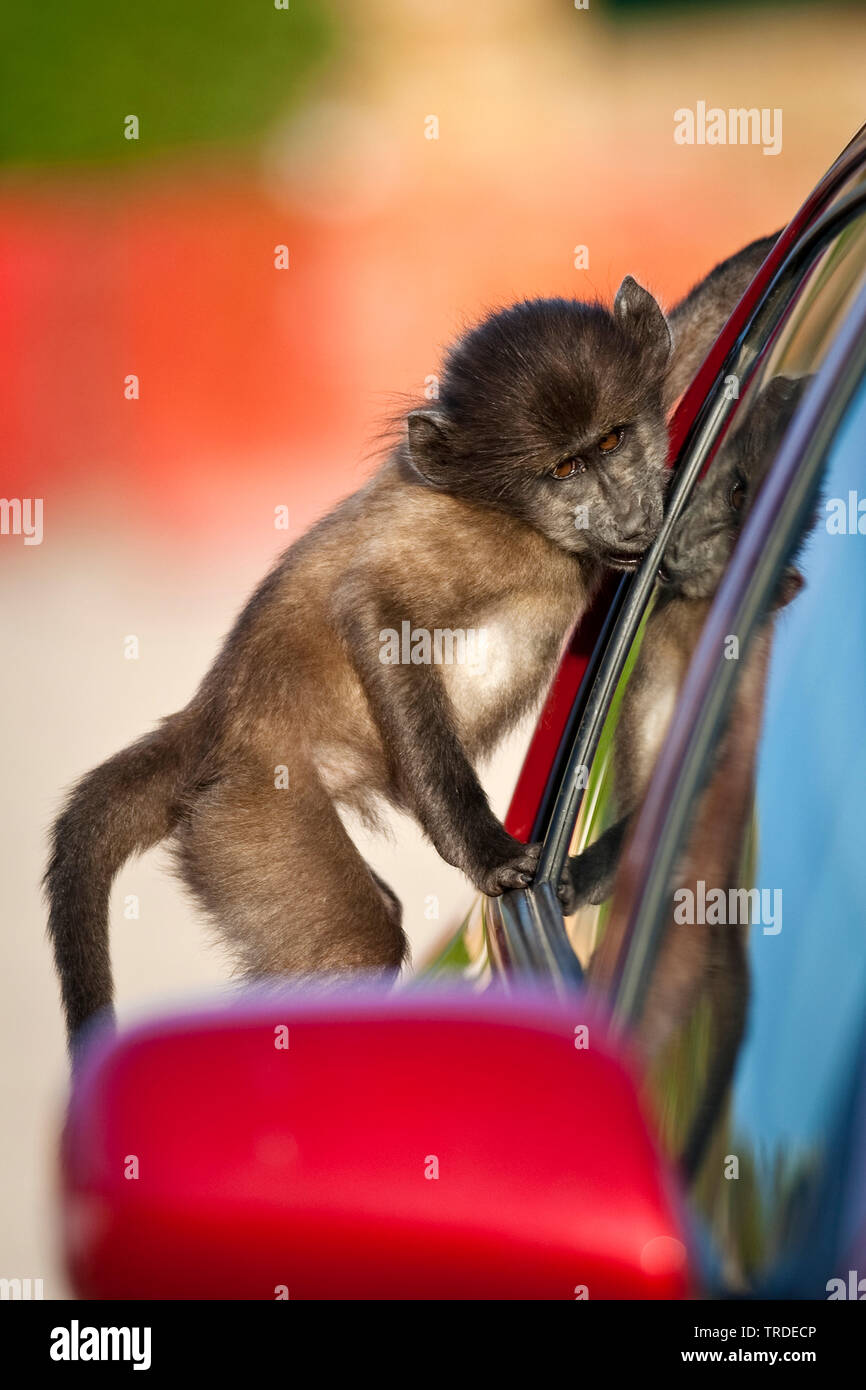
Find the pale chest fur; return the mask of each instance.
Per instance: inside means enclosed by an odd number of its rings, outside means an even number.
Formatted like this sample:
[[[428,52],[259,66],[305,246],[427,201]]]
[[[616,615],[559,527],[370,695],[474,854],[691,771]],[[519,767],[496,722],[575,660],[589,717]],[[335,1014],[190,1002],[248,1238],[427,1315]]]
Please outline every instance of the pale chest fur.
[[[544,606],[526,599],[495,605],[477,616],[470,640],[465,643],[466,660],[441,663],[440,672],[464,746],[471,757],[490,750],[517,720],[540,701],[547,689],[564,642],[581,612],[577,594],[571,594],[558,602],[549,600]]]

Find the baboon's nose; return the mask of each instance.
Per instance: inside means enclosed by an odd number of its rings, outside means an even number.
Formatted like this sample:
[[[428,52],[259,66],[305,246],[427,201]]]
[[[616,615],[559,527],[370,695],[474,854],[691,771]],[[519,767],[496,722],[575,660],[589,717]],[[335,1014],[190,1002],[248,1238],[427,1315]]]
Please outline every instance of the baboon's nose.
[[[635,501],[626,513],[623,519],[623,534],[630,542],[648,545],[657,533],[662,517],[662,507]]]
[[[642,513],[630,519],[632,523],[628,529],[623,528],[623,540],[626,545],[646,549],[653,541],[658,531],[659,520],[646,513]]]

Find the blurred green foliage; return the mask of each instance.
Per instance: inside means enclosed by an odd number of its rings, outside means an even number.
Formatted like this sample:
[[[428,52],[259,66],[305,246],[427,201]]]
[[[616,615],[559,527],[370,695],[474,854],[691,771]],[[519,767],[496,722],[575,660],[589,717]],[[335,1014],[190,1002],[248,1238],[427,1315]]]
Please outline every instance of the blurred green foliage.
[[[193,145],[244,145],[302,99],[309,79],[333,49],[334,27],[324,0],[290,0],[289,10],[276,9],[272,0],[132,0],[12,0],[4,9],[0,39],[0,162],[11,165],[128,160]],[[124,118],[132,113],[140,119],[140,140],[124,139]]]

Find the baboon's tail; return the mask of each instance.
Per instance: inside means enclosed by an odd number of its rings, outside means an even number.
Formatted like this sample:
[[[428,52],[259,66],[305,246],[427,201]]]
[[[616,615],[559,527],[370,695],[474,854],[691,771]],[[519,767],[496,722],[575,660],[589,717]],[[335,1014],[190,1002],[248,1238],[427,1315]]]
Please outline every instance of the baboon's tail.
[[[71,1052],[79,1029],[98,1010],[110,1008],[113,996],[108,914],[111,885],[117,872],[129,857],[158,843],[176,827],[194,745],[188,712],[182,712],[91,771],[75,786],[53,828],[52,851],[44,882],[50,907],[48,928],[60,981]]]

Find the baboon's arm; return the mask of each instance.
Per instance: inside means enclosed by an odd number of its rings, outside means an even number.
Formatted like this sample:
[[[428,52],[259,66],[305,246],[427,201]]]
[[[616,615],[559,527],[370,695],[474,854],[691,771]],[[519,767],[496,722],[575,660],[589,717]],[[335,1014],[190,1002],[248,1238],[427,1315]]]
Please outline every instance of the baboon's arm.
[[[334,600],[337,624],[363,688],[390,766],[392,781],[405,805],[416,817],[443,859],[461,869],[483,893],[494,894],[529,884],[537,859],[537,847],[525,846],[508,834],[491,810],[488,800],[461,744],[451,704],[439,672],[433,664],[382,664],[380,633],[387,628],[399,630],[401,620],[388,610],[388,604],[366,584],[355,579],[344,584]]]

